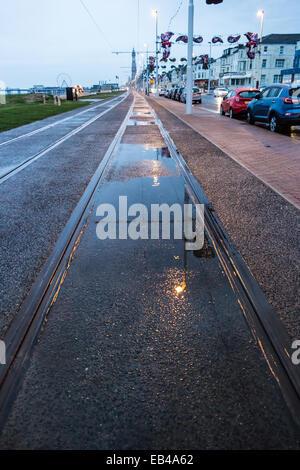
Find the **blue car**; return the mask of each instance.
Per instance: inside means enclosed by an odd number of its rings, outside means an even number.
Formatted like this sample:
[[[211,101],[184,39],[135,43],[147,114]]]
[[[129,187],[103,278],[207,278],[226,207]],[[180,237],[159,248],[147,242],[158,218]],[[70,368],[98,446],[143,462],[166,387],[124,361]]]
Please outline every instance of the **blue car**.
[[[300,125],[300,87],[296,87],[285,85],[274,85],[266,88],[256,96],[254,100],[249,103],[246,113],[248,123],[253,124],[257,121],[268,123],[269,127],[272,132],[277,132],[281,130],[287,130],[292,126]]]

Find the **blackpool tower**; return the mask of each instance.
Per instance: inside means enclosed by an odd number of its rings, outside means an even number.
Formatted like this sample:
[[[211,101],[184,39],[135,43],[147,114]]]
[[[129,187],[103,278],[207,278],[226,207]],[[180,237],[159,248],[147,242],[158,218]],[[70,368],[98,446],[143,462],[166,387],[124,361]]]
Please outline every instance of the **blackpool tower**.
[[[131,76],[131,80],[133,81],[135,79],[137,70],[136,61],[136,53],[134,48],[133,47],[132,54],[132,59]]]

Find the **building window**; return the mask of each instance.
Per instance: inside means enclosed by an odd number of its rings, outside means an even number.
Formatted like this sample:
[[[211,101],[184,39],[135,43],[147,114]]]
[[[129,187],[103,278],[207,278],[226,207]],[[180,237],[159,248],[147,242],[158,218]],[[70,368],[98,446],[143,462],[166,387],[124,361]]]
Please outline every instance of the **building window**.
[[[284,66],[284,61],[285,63],[284,59],[276,59],[275,66],[277,68],[283,68]]]
[[[266,68],[267,62],[267,60],[265,59],[263,59],[262,64],[262,68]]]
[[[280,55],[284,54],[284,46],[280,46]]]
[[[281,76],[279,75],[274,75],[273,78],[273,83],[280,83],[280,80]]]
[[[261,75],[261,85],[265,85],[266,81],[266,75]]]
[[[252,70],[252,64],[253,66],[252,61],[253,60],[250,60],[249,65],[249,69]]]
[[[239,71],[245,71],[246,69],[246,61],[240,61],[239,64]]]
[[[268,50],[268,46],[264,46],[264,52],[267,52]]]

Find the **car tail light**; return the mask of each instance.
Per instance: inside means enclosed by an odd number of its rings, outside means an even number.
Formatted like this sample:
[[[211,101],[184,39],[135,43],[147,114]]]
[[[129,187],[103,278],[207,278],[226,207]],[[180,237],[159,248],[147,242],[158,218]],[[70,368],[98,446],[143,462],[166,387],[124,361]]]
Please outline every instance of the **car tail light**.
[[[287,104],[298,104],[300,103],[300,99],[296,98],[289,97],[287,98],[283,98],[284,103]]]

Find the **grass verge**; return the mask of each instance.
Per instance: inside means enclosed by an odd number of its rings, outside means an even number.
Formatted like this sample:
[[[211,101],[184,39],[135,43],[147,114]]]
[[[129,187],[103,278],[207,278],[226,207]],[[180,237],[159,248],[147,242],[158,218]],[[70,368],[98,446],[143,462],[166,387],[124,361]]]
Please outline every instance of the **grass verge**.
[[[46,98],[46,104],[43,104],[43,98],[39,95],[8,95],[6,98],[6,104],[0,105],[0,132],[6,131],[11,129],[56,115],[61,114],[74,109],[84,107],[90,104],[89,102],[71,101],[61,100],[61,106],[54,105],[53,98],[48,96]]]

